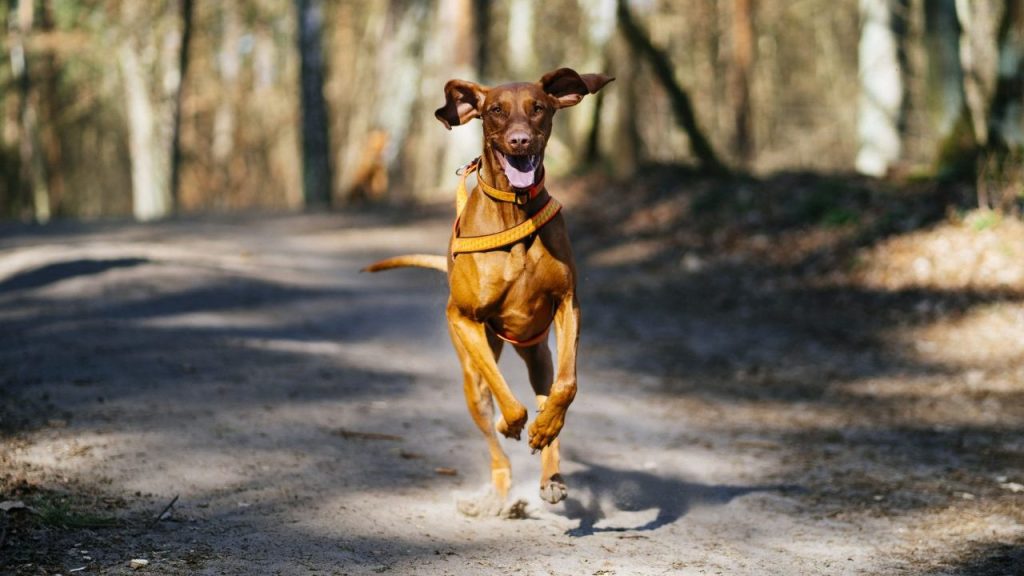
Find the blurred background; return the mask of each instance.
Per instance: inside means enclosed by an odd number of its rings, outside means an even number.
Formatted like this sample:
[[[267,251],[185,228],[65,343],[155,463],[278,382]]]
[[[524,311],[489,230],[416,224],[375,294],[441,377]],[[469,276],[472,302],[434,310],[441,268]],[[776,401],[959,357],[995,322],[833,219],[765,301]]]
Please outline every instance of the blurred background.
[[[616,75],[617,83],[560,118],[548,155],[549,170],[561,175],[595,169],[616,178],[628,177],[651,163],[687,164],[709,172],[762,175],[791,172],[861,173],[876,177],[955,180],[968,186],[955,201],[1016,211],[1020,203],[1024,54],[1024,9],[1020,0],[805,0],[781,3],[750,0],[613,0],[542,2],[535,0],[220,0],[7,0],[0,7],[5,24],[0,147],[0,217],[22,221],[115,216],[150,220],[176,213],[246,210],[294,210],[368,201],[404,203],[449,197],[455,169],[479,151],[477,129],[446,132],[434,118],[446,79],[457,77],[489,84],[535,79],[560,66]]]

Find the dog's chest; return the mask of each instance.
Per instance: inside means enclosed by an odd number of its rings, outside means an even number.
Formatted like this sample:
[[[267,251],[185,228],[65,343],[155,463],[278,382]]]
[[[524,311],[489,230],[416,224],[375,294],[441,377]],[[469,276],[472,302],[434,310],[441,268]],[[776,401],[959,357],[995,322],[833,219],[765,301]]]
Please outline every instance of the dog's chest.
[[[509,284],[517,279],[523,277],[526,272],[527,260],[527,251],[524,243],[520,243],[513,246],[510,251],[504,267],[502,276],[504,281]]]
[[[468,267],[464,270],[471,275],[463,278],[455,278],[452,287],[455,300],[464,304],[464,308],[479,319],[496,315],[502,315],[510,302],[515,302],[515,308],[531,309],[541,305],[547,306],[563,290],[559,287],[563,282],[557,281],[561,274],[552,274],[550,269],[553,261],[540,241],[536,239],[528,244],[524,242],[514,245],[509,250],[459,256],[456,261],[458,266],[458,259],[469,258],[474,259],[473,274]],[[473,276],[475,281],[464,282]]]

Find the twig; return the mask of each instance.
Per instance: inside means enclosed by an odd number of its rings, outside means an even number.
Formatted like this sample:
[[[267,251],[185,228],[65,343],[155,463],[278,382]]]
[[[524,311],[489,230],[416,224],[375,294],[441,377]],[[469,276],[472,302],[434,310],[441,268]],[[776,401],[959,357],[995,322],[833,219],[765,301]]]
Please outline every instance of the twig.
[[[160,513],[155,516],[151,521],[149,525],[150,528],[160,521],[163,516],[168,512],[179,499],[179,495],[175,495],[171,501],[162,509]]]
[[[350,430],[343,428],[339,428],[331,431],[332,434],[347,439],[371,440],[392,441],[402,441],[404,437],[396,435],[371,432],[365,432]]]

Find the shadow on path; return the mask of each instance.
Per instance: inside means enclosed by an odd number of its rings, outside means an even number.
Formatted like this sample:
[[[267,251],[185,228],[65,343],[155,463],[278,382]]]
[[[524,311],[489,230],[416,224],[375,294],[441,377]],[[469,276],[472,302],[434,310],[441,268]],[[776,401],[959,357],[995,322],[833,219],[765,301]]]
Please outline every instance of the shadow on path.
[[[17,274],[0,283],[0,292],[38,288],[79,276],[99,274],[114,268],[132,267],[147,263],[150,261],[142,258],[119,258],[102,260],[86,259],[74,260],[47,265]]]
[[[588,536],[600,532],[651,531],[672,523],[684,516],[694,507],[703,505],[718,506],[727,504],[735,498],[755,492],[786,492],[801,489],[796,486],[737,486],[700,484],[637,470],[625,470],[578,460],[587,469],[566,475],[566,480],[575,492],[584,494],[586,500],[570,497],[565,502],[565,514],[568,518],[581,520],[579,526],[567,531],[568,535],[576,537]],[[639,512],[652,509],[658,512],[653,520],[637,526],[608,526],[596,527],[597,523],[616,511]]]

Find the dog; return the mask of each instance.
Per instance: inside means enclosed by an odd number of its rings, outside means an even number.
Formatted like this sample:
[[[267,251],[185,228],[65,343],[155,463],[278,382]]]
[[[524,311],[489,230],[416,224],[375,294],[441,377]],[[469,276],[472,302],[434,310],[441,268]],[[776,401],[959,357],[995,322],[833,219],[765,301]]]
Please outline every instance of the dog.
[[[447,272],[450,290],[446,313],[451,339],[462,367],[465,398],[472,418],[488,442],[493,490],[502,503],[506,500],[511,484],[510,462],[496,435],[519,439],[528,419],[527,410],[513,394],[496,365],[504,344],[508,341],[525,362],[539,412],[528,429],[528,442],[533,451],[541,450],[540,496],[552,505],[566,498],[568,491],[559,470],[559,434],[577,390],[576,364],[580,325],[580,309],[576,292],[576,268],[566,227],[559,205],[544,187],[544,156],[556,111],[576,105],[587,95],[595,94],[615,78],[600,74],[580,74],[569,68],[561,68],[545,74],[537,83],[512,83],[491,87],[453,78],[444,86],[445,104],[434,115],[449,130],[479,117],[483,127],[483,154],[461,170],[462,179],[457,192],[457,214],[447,256],[416,254],[385,259],[365,268],[368,272],[408,266],[430,268]],[[546,336],[552,323],[556,329],[557,371],[553,363]],[[467,194],[465,183],[468,174],[477,171],[477,185]],[[494,400],[501,415],[494,423]]]

